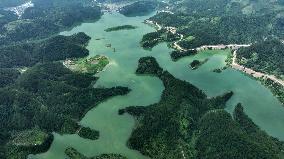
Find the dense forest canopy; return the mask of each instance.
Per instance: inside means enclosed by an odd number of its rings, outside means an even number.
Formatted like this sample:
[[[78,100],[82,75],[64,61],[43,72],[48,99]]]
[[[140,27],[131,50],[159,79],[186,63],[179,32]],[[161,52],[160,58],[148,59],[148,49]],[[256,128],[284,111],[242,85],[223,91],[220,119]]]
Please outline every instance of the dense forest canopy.
[[[284,44],[280,41],[276,39],[267,39],[254,44],[251,46],[247,48],[242,48],[238,51],[237,55],[238,61],[241,64],[245,66],[253,69],[257,71],[263,72],[271,74],[274,74],[280,77],[284,75]]]
[[[28,129],[32,129],[37,126],[41,131],[49,133],[53,132],[66,133],[75,133],[80,126],[77,123],[83,116],[86,112],[102,101],[112,96],[126,94],[129,90],[126,88],[121,87],[106,89],[95,89],[90,85],[97,79],[91,75],[71,72],[60,63],[45,63],[43,64],[37,64],[21,75],[20,75],[16,81],[9,81],[10,83],[5,87],[0,89],[1,98],[0,117],[1,132],[8,136],[1,144],[1,146],[10,145],[10,140],[14,140],[10,133],[17,131],[21,132]],[[23,157],[27,155],[25,151],[23,152],[16,146],[12,145],[13,151],[4,147],[4,157],[9,158],[13,158],[14,155],[17,155],[21,152]],[[83,132],[82,136],[87,136],[87,138],[95,138]],[[1,138],[4,134],[0,134]]]
[[[222,96],[211,98],[207,98],[203,92],[189,83],[175,78],[168,72],[162,69],[153,57],[144,57],[139,60],[139,64],[136,73],[140,74],[158,76],[163,82],[165,87],[160,102],[145,107],[133,106],[122,110],[118,113],[122,114],[126,112],[136,117],[137,126],[133,132],[128,142],[130,147],[141,152],[145,155],[158,159],[171,158],[203,158],[207,159],[216,158],[244,158],[248,159],[261,158],[273,158],[277,159],[283,157],[283,143],[269,136],[258,128],[248,117],[243,111],[241,104],[236,107],[233,119],[230,114],[223,110],[227,101],[230,99],[233,94],[232,92],[227,93]]]
[[[171,32],[165,28],[143,35],[140,45],[144,48],[150,49],[162,42],[175,43],[179,45],[186,51],[174,50],[171,54],[171,58],[175,61],[183,57],[196,54],[197,50],[190,50],[203,45],[226,44],[253,44],[249,47],[240,49],[237,53],[238,63],[255,70],[275,75],[283,80],[284,66],[284,0],[171,0],[167,1],[141,0],[31,0],[32,6],[26,8],[21,14],[13,12],[11,8],[19,6],[31,1],[25,0],[0,0],[0,153],[0,159],[26,159],[29,154],[36,154],[45,152],[49,149],[54,138],[52,132],[63,134],[73,134],[77,133],[80,137],[94,141],[100,137],[100,132],[78,124],[85,113],[110,97],[127,94],[131,90],[125,87],[99,88],[92,87],[98,79],[93,73],[82,73],[70,70],[62,64],[62,60],[82,58],[86,60],[89,52],[86,48],[91,38],[82,32],[69,36],[57,35],[60,31],[68,29],[85,21],[96,21],[104,14],[98,4],[111,3],[125,4],[118,10],[123,15],[129,17],[149,15],[158,9],[162,10],[148,20],[159,23],[163,27],[175,27],[176,31]],[[236,106],[234,112],[230,114],[224,110],[226,103],[235,93],[228,92],[220,96],[208,98],[206,94],[190,83],[178,79],[159,66],[158,62],[152,57],[144,57],[139,60],[138,67],[136,71],[136,75],[149,75],[157,77],[163,82],[165,88],[159,102],[146,106],[132,106],[119,110],[118,114],[128,113],[136,118],[136,125],[127,144],[131,148],[139,151],[144,155],[157,159],[172,158],[206,159],[217,158],[240,158],[249,159],[262,158],[275,159],[284,158],[284,144],[277,139],[270,136],[263,131],[244,113],[244,109],[240,103]],[[65,150],[65,154],[71,159],[127,159],[119,154],[104,154],[93,157],[87,157],[70,147]],[[284,88],[269,80],[262,81],[271,88],[280,99],[284,102]],[[104,31],[114,31],[130,29],[136,29],[136,26],[117,24],[116,27],[108,28]],[[196,68],[207,61],[191,62],[191,68]]]
[[[140,43],[143,48],[150,49],[157,45],[158,44],[162,42],[174,42],[174,41],[179,39],[179,36],[176,35],[170,32],[165,29],[162,29],[157,31],[148,33],[144,35],[143,35],[142,39]]]
[[[35,0],[31,2],[35,5],[26,9],[23,14],[19,17],[15,16],[12,12],[0,8],[0,14],[5,16],[0,17],[0,45],[8,44],[18,42],[22,42],[25,40],[32,40],[46,37],[53,34],[57,33],[61,30],[72,26],[84,21],[89,20],[95,20],[99,19],[102,13],[100,7],[95,6],[91,1],[74,1],[76,0],[68,1],[53,0],[51,1],[39,0]],[[1,14],[2,11],[5,14]]]
[[[135,16],[139,16],[146,15],[154,11],[158,6],[158,2],[155,0],[144,0],[142,1],[138,1],[133,3],[129,5],[127,5],[123,7],[119,10],[120,13],[126,16],[130,16],[128,17]]]
[[[94,140],[98,138],[99,132],[88,128],[82,127],[77,123],[87,111],[106,99],[112,96],[119,95],[123,95],[129,92],[129,89],[124,87],[108,88],[93,88],[92,86],[97,79],[93,74],[73,72],[63,66],[60,60],[64,60],[68,58],[76,58],[89,56],[89,52],[86,48],[90,39],[85,33],[79,33],[69,36],[56,35],[60,30],[65,29],[86,20],[97,20],[101,15],[101,10],[91,1],[84,0],[80,1],[44,0],[32,0],[33,6],[26,9],[22,15],[17,15],[6,8],[11,7],[16,7],[28,1],[17,0],[5,1],[0,1],[0,92],[1,96],[0,103],[0,123],[1,127],[0,138],[0,159],[26,159],[29,154],[41,153],[48,150],[53,140],[52,132],[72,134],[79,130],[78,133],[81,137]]]
[[[39,62],[45,62],[63,60],[67,58],[75,58],[87,56],[89,52],[85,47],[88,43],[91,38],[84,33],[80,33],[70,36],[66,36],[58,35],[42,41],[20,44],[12,45],[8,46],[0,47],[0,67],[4,68],[8,68],[28,66],[32,66]]]
[[[117,154],[102,154],[98,156],[92,157],[87,157],[80,153],[75,149],[71,147],[70,147],[65,150],[65,154],[71,159],[127,159],[127,158],[121,155]]]
[[[202,45],[217,44],[229,44],[233,43],[244,44],[253,43],[256,41],[261,40],[270,36],[275,36],[283,39],[283,20],[284,6],[282,1],[268,1],[260,0],[256,1],[248,0],[235,1],[231,0],[214,0],[210,1],[204,0],[184,0],[182,1],[171,1],[170,9],[174,14],[164,12],[157,14],[149,19],[155,21],[164,26],[170,26],[177,27],[178,31],[186,36],[193,36],[193,39],[181,41],[179,44],[185,48],[195,48]]]

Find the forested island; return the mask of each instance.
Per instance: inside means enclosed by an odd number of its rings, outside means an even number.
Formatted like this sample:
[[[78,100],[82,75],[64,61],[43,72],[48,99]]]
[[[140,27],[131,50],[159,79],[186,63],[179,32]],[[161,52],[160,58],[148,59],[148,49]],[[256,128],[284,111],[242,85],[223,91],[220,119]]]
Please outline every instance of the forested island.
[[[190,64],[191,69],[193,70],[197,69],[202,65],[206,63],[209,59],[206,59],[201,61],[197,60],[193,60]]]
[[[222,96],[211,98],[207,98],[203,92],[194,86],[187,82],[179,80],[174,77],[168,72],[162,69],[153,57],[144,57],[139,60],[139,63],[136,74],[156,76],[162,80],[165,87],[160,102],[145,107],[133,106],[127,108],[119,111],[120,115],[126,112],[136,117],[136,127],[131,136],[128,142],[129,147],[133,149],[138,150],[144,154],[152,158],[213,158],[218,158],[221,156],[225,158],[279,158],[283,157],[283,143],[269,136],[254,124],[243,111],[240,103],[235,109],[233,117],[223,109],[226,103],[232,96],[234,92],[228,92]]]
[[[106,32],[109,32],[123,30],[130,30],[135,29],[138,27],[131,25],[120,25],[122,26],[118,26],[105,29]]]

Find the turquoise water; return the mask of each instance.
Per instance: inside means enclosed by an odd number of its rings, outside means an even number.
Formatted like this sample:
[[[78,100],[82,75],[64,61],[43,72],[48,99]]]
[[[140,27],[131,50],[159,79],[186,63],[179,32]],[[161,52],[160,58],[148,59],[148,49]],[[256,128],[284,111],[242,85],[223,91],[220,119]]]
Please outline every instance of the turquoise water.
[[[94,87],[128,86],[132,91],[127,95],[114,97],[102,103],[87,113],[80,123],[80,124],[100,131],[100,138],[94,141],[81,138],[77,135],[60,135],[55,133],[55,139],[49,151],[35,157],[42,159],[61,159],[66,158],[63,151],[70,146],[87,156],[93,156],[105,153],[119,153],[131,159],[139,159],[148,158],[135,151],[127,148],[126,143],[134,127],[134,119],[129,115],[118,116],[118,110],[130,106],[145,106],[155,103],[159,101],[164,87],[162,83],[158,78],[152,77],[138,76],[134,74],[140,57],[149,56],[155,57],[161,66],[166,69],[176,77],[188,81],[204,91],[209,96],[216,96],[232,90],[235,93],[233,97],[227,104],[227,111],[231,112],[239,101],[244,105],[245,112],[252,118],[254,122],[271,135],[284,141],[284,108],[281,104],[272,94],[272,93],[258,82],[243,74],[233,69],[228,69],[220,73],[212,73],[212,69],[225,67],[225,60],[229,51],[205,51],[195,56],[184,58],[176,62],[171,61],[169,54],[170,50],[166,44],[161,44],[149,51],[144,50],[140,47],[139,43],[143,35],[155,30],[142,22],[149,17],[125,17],[117,13],[106,14],[98,21],[94,23],[85,23],[68,31],[60,33],[63,35],[70,35],[79,32],[84,32],[92,37],[88,47],[90,51],[91,56],[99,54],[108,56],[111,62],[106,71],[102,72],[98,75],[100,78]],[[125,25],[128,24],[139,27],[134,30],[123,30],[115,32],[104,32],[104,29],[119,25]],[[188,67],[189,63],[195,59],[204,59],[209,57],[209,61],[196,70],[192,70]],[[112,47],[116,48],[116,52],[109,48],[105,47],[106,44],[112,44]],[[99,38],[104,38],[100,40],[95,40]]]

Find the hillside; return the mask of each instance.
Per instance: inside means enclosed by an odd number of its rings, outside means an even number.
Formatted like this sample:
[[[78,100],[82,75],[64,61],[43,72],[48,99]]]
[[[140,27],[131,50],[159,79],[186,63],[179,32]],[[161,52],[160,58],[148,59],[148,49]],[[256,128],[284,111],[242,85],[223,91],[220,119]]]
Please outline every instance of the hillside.
[[[2,139],[0,147],[3,153],[1,158],[12,159],[15,155],[19,158],[25,158],[30,153],[36,153],[46,151],[50,145],[48,145],[43,149],[35,151],[32,146],[31,149],[21,148],[15,144],[9,144],[15,138],[12,134],[32,129],[36,127],[41,131],[39,132],[50,133],[55,132],[72,134],[76,132],[80,127],[77,122],[83,117],[86,112],[101,102],[112,96],[125,94],[130,91],[126,88],[122,87],[99,89],[94,89],[91,84],[98,79],[90,74],[86,74],[74,73],[67,69],[60,63],[45,63],[43,64],[37,64],[21,75],[20,75],[16,81],[12,81],[9,86],[4,87],[0,89],[1,98],[0,103],[2,103],[0,109],[0,125],[2,125],[0,137]]]
[[[160,102],[145,107],[133,106],[120,111],[120,115],[126,112],[136,117],[136,126],[128,142],[129,147],[133,149],[138,150],[144,154],[153,158],[224,158],[277,158],[282,155],[283,148],[283,144],[271,137],[261,130],[244,114],[242,106],[239,104],[236,108],[234,118],[232,118],[230,114],[223,110],[227,101],[230,99],[233,94],[232,92],[227,93],[222,96],[211,98],[207,98],[203,92],[194,86],[184,81],[179,80],[174,77],[168,72],[162,69],[153,57],[140,58],[136,74],[156,76],[162,80],[165,87]]]
[[[84,33],[79,33],[71,36],[63,36],[59,35],[37,42],[33,42],[29,43],[12,45],[8,46],[0,47],[0,67],[2,68],[25,67],[32,66],[39,62],[46,62],[62,60],[73,57],[73,58],[84,57],[89,55],[89,51],[85,47],[88,43],[91,38]]]
[[[119,10],[120,13],[126,16],[132,17],[133,16],[141,16],[146,15],[154,11],[158,6],[158,4],[156,0],[152,1],[147,0],[145,1],[138,1],[131,4],[127,5],[123,7]]]
[[[66,29],[79,23],[88,20],[98,20],[101,15],[101,9],[90,2],[86,4],[87,1],[64,1],[54,0],[50,1],[37,0],[33,1],[34,6],[26,9],[23,14],[19,17],[15,16],[12,11],[8,11],[4,8],[0,8],[0,14],[3,15],[0,19],[0,46],[9,44],[13,43],[22,42],[28,40],[33,40],[41,38],[45,38],[51,35],[58,33],[63,29]],[[9,7],[15,7],[13,5]]]
[[[191,49],[204,45],[225,44],[250,44],[270,36],[276,36],[282,39],[283,35],[283,23],[284,4],[279,1],[249,1],[243,0],[239,1],[227,0],[217,0],[211,1],[199,0],[183,1],[172,1],[168,4],[169,8],[174,14],[167,12],[162,12],[150,18],[150,20],[156,22],[162,26],[166,27],[167,26],[176,27],[178,33],[183,34],[185,38],[178,43],[184,48]]]
[[[268,39],[266,40],[260,41],[246,48],[241,48],[237,53],[238,63],[257,71],[275,75],[283,78],[284,74],[284,44],[280,41],[276,39]]]

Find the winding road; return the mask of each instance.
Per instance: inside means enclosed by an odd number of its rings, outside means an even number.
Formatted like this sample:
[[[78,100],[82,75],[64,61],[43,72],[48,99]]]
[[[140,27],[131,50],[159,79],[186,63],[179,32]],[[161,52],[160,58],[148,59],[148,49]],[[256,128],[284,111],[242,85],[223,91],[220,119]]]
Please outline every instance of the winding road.
[[[231,67],[235,69],[251,75],[256,78],[264,78],[269,79],[283,86],[284,86],[284,81],[280,79],[279,79],[273,75],[271,75],[260,72],[255,71],[249,68],[243,66],[237,63],[236,59],[237,54],[237,50],[242,47],[248,47],[252,45],[250,44],[231,44],[225,45],[221,44],[215,45],[205,45],[198,47],[194,49],[186,49],[180,46],[178,43],[184,39],[184,35],[177,33],[176,28],[174,27],[163,27],[159,24],[156,22],[148,20],[145,21],[145,22],[152,25],[155,25],[158,30],[163,29],[163,28],[172,33],[172,34],[176,34],[181,37],[180,38],[179,40],[173,43],[173,48],[183,52],[190,50],[195,50],[199,51],[211,49],[214,50],[228,49],[234,50],[233,55],[233,61],[231,65]]]
[[[236,60],[237,60],[237,50],[235,50],[233,54],[233,61],[231,65],[231,67],[237,70],[239,70],[246,73],[251,75],[256,78],[264,78],[269,79],[275,82],[280,84],[280,85],[284,86],[284,81],[275,77],[274,75],[270,75],[255,71],[251,69],[238,64]]]

